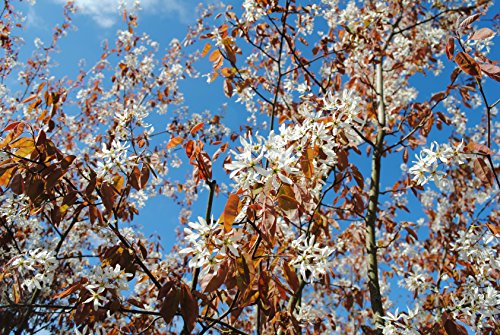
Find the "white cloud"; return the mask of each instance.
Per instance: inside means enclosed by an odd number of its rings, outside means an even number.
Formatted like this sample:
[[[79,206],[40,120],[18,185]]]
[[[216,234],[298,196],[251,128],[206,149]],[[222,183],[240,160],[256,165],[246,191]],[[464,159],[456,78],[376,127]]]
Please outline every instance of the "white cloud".
[[[145,14],[166,14],[175,15],[180,21],[185,22],[189,21],[195,12],[189,9],[194,3],[184,0],[141,0],[137,1],[131,0],[73,0],[80,13],[86,15],[91,16],[94,21],[103,28],[109,28],[120,20],[122,12],[120,9],[123,5],[130,9],[134,8],[134,3],[139,3],[142,10]],[[52,0],[53,2],[65,4],[68,0]]]

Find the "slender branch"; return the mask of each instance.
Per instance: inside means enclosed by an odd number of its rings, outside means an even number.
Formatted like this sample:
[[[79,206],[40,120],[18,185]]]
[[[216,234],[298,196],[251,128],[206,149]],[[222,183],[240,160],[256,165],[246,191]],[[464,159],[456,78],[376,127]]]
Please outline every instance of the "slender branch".
[[[230,330],[234,333],[241,335],[250,335],[232,326],[227,323],[212,317],[204,316],[202,318],[208,321],[215,322],[220,325]]]
[[[227,310],[216,320],[212,321],[211,323],[206,326],[204,326],[202,330],[199,334],[199,335],[203,335],[204,334],[208,331],[216,324],[226,317],[228,315],[229,315],[234,308],[238,299],[240,292],[239,288],[235,295],[231,304]]]

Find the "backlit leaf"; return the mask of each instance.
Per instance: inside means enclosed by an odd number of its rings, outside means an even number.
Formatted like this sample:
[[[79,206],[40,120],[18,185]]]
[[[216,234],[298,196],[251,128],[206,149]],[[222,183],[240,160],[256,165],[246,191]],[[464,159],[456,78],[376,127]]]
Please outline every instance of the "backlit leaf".
[[[223,214],[224,226],[225,231],[230,231],[233,223],[238,213],[239,197],[235,194],[231,194],[225,206]]]
[[[459,52],[455,57],[455,61],[462,71],[472,76],[477,77],[481,77],[481,70],[478,64],[471,56],[466,53],[462,52]]]
[[[177,137],[171,138],[166,147],[168,149],[174,148],[175,147],[183,142],[183,138],[178,136]]]

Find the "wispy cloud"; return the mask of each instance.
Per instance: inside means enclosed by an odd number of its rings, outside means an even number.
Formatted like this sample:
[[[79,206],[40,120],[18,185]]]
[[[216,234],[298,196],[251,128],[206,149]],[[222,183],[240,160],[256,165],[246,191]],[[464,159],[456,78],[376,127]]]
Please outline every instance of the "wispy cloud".
[[[159,14],[175,16],[182,22],[188,22],[193,18],[194,12],[193,7],[195,2],[187,0],[139,0],[141,1],[127,0],[122,1],[116,0],[73,0],[78,10],[81,14],[90,16],[98,25],[104,28],[108,28],[112,26],[120,20],[122,12],[120,12],[120,3],[124,4],[127,8],[134,8],[134,3],[138,2],[144,14]],[[56,3],[65,4],[68,0],[51,0]]]

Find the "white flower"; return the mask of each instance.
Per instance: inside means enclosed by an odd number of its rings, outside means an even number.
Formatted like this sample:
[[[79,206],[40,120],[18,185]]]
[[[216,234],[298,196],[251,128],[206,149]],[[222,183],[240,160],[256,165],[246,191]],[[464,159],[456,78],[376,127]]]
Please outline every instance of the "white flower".
[[[93,285],[88,285],[85,287],[90,294],[91,294],[90,298],[89,298],[82,303],[93,303],[94,307],[94,311],[98,309],[98,307],[103,306],[103,303],[106,302],[106,298],[101,295],[102,292],[103,294],[104,288],[105,287]],[[93,289],[98,288],[97,291]]]

